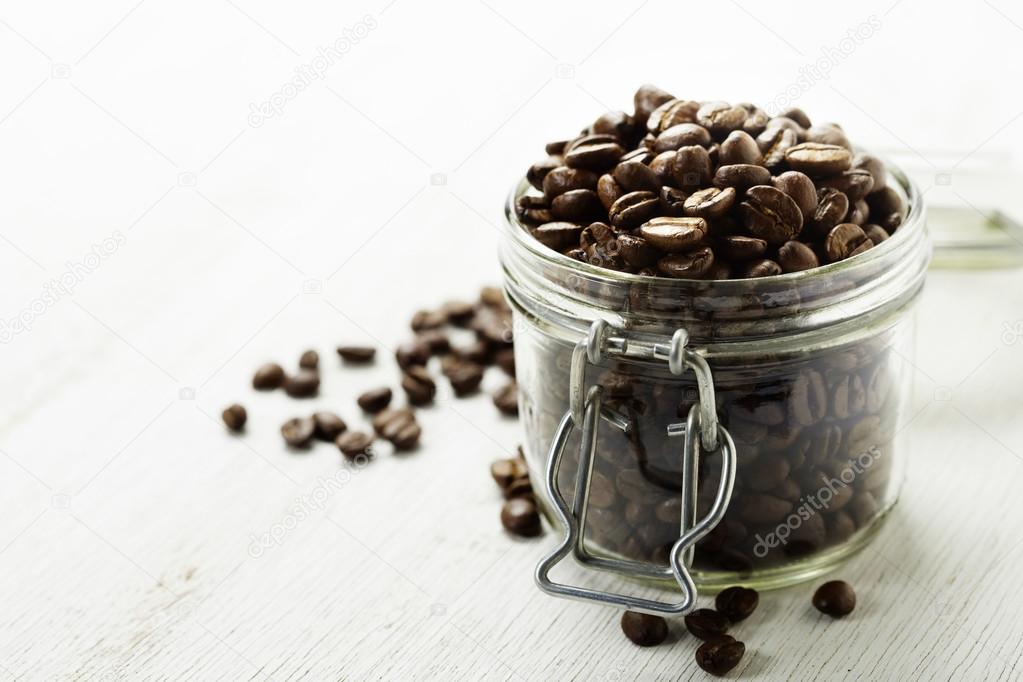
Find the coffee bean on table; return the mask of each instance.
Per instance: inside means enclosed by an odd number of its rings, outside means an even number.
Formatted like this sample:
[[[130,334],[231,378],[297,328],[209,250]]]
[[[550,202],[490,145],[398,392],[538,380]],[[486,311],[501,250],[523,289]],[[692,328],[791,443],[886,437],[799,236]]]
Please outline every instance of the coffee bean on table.
[[[361,346],[347,345],[347,346],[337,346],[337,352],[340,357],[345,363],[356,364],[367,364],[373,361],[375,356],[375,348],[366,346]]]
[[[517,383],[512,381],[496,391],[493,396],[493,403],[502,414],[510,416],[518,416],[518,396]]]
[[[310,444],[314,436],[315,430],[315,421],[310,417],[298,417],[287,420],[282,426],[280,430],[283,438],[288,446],[296,448],[305,448]]]
[[[439,329],[428,329],[417,333],[416,338],[417,341],[426,345],[432,354],[440,354],[447,353],[450,349],[450,339],[444,332]]]
[[[222,411],[222,419],[225,424],[231,431],[238,432],[243,430],[247,420],[247,413],[244,407],[239,404],[233,404]]]
[[[516,377],[514,348],[504,348],[494,353],[494,363],[512,378]]]
[[[306,369],[300,369],[297,373],[291,376],[287,377],[284,383],[284,388],[287,395],[297,398],[305,398],[315,396],[318,392],[320,384],[320,377],[317,371]]]
[[[386,408],[390,403],[392,399],[392,392],[390,388],[386,387],[372,389],[359,395],[357,399],[357,403],[361,409],[367,412],[375,414]]]
[[[815,592],[812,599],[813,606],[823,613],[836,618],[846,616],[854,610],[856,603],[856,595],[851,585],[845,581],[836,580],[823,583]]]
[[[300,368],[305,369],[315,370],[318,368],[319,360],[318,352],[314,350],[307,350],[301,354],[298,364]]]
[[[777,260],[783,271],[787,273],[801,271],[813,268],[819,266],[819,261],[813,250],[803,242],[795,241],[787,241],[779,248]]]
[[[353,459],[360,455],[370,455],[373,437],[361,431],[346,431],[336,438],[335,443],[345,457],[349,459]]]
[[[622,615],[620,623],[622,631],[630,641],[639,646],[646,647],[658,645],[664,641],[668,634],[667,622],[663,617],[631,611],[625,611]]]
[[[716,676],[723,676],[733,669],[741,660],[745,653],[745,644],[727,635],[704,642],[695,652],[695,660],[701,669]]]
[[[341,417],[334,413],[325,411],[320,411],[313,414],[312,418],[315,426],[314,437],[320,440],[330,442],[347,429],[347,425]]]
[[[473,304],[463,301],[448,301],[442,305],[441,309],[447,318],[448,322],[455,326],[462,327],[466,325],[474,313],[474,309]]]
[[[700,608],[684,616],[684,623],[689,632],[700,639],[707,640],[726,633],[729,627],[729,619],[721,613],[712,609]]]
[[[419,339],[403,343],[395,350],[395,356],[399,367],[406,370],[413,366],[424,366],[429,362],[432,352],[428,344]]]
[[[252,384],[255,389],[260,390],[272,390],[278,388],[283,385],[285,378],[285,374],[283,369],[278,363],[266,363],[258,368],[253,377]]]
[[[518,497],[526,497],[530,499],[534,499],[534,491],[532,487],[531,482],[527,475],[523,475],[517,477],[510,482],[507,486],[502,489],[502,493],[505,499],[512,499]]]
[[[724,589],[715,596],[715,609],[724,615],[733,623],[742,621],[752,614],[759,604],[759,595],[756,590],[740,586],[735,586]]]
[[[740,206],[743,214],[744,224],[753,235],[766,241],[773,246],[779,246],[797,235],[802,227],[802,214],[793,199],[780,190],[768,185],[758,185],[747,190],[746,199]]]
[[[518,457],[496,459],[491,465],[490,472],[495,482],[502,490],[506,488],[516,479],[529,476],[526,464],[524,460]]]
[[[480,365],[470,362],[462,361],[456,363],[445,373],[456,396],[461,397],[472,393],[478,389],[484,375],[484,368]]]
[[[429,373],[423,366],[413,365],[406,368],[401,381],[401,385],[412,405],[424,405],[432,402],[436,392],[436,385]]]
[[[524,537],[534,537],[540,534],[542,529],[539,513],[533,500],[525,497],[516,497],[506,501],[503,505],[500,516],[502,524],[510,533]]]
[[[397,411],[378,431],[381,437],[390,442],[397,451],[405,451],[413,449],[418,445],[421,435],[421,429],[413,413],[407,410]]]
[[[838,225],[828,233],[825,243],[825,252],[830,262],[837,262],[864,252],[872,247],[873,243],[859,226],[852,223],[843,223]]]
[[[447,317],[442,311],[428,310],[420,310],[415,313],[411,319],[410,326],[413,331],[420,331],[428,329],[437,329],[443,326],[447,321]]]

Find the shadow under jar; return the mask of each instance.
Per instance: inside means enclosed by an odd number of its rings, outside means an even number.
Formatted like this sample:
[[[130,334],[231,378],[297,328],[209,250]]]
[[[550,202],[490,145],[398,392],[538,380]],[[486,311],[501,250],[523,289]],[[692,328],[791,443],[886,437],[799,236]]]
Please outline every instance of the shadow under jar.
[[[677,328],[689,333],[689,347],[704,357],[712,370],[718,418],[734,439],[737,463],[734,489],[723,520],[696,545],[690,573],[699,586],[713,589],[738,582],[768,588],[805,580],[825,572],[865,545],[898,497],[906,449],[901,431],[910,384],[912,307],[922,289],[930,253],[920,192],[897,169],[889,169],[909,208],[904,223],[890,239],[853,258],[803,272],[754,279],[690,280],[641,276],[611,271],[566,257],[541,245],[515,217],[515,201],[530,190],[525,180],[513,190],[506,208],[506,233],[501,252],[506,292],[515,314],[515,350],[521,418],[525,426],[527,460],[535,488],[541,491],[552,439],[568,408],[572,352],[595,320],[604,320],[619,334],[635,344],[668,344]],[[663,361],[615,357],[587,367],[584,384],[602,386],[604,404],[627,418],[632,427],[625,433],[599,418],[584,537],[586,547],[593,554],[668,565],[668,550],[680,536],[683,460],[681,439],[668,437],[667,426],[683,422],[699,394],[694,374],[673,375]],[[705,516],[717,493],[720,455],[712,454],[697,462],[697,520]],[[569,441],[558,476],[559,487],[571,506],[578,467],[580,433],[577,427]],[[541,492],[540,506],[551,519],[551,501]]]

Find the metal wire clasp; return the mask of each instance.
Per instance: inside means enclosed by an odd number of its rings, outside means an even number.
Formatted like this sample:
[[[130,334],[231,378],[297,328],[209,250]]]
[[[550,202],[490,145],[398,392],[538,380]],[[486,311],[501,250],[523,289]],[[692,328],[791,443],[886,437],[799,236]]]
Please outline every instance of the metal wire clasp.
[[[736,463],[734,442],[717,418],[712,375],[705,359],[688,347],[688,335],[682,328],[674,332],[671,343],[631,348],[625,336],[616,332],[606,321],[598,320],[591,325],[588,335],[574,347],[571,367],[570,406],[560,423],[550,448],[545,475],[545,490],[565,531],[562,542],[537,565],[534,578],[541,590],[551,595],[601,603],[653,614],[683,614],[695,609],[697,590],[689,571],[695,544],[721,521],[729,503],[734,483]],[[682,457],[682,511],[680,521],[680,536],[669,553],[669,566],[665,568],[651,563],[594,555],[586,548],[584,535],[599,416],[626,433],[633,426],[628,418],[602,404],[602,388],[597,385],[586,387],[585,374],[588,363],[599,364],[608,356],[639,357],[667,360],[671,372],[678,376],[691,369],[696,376],[700,399],[691,409],[684,423],[671,424],[666,427],[668,437],[684,437]],[[553,582],[549,577],[550,570],[571,552],[584,565],[633,577],[674,577],[683,594],[681,602],[669,603]],[[696,523],[697,471],[700,453],[721,451],[721,475],[716,497],[708,514]],[[569,507],[558,485],[558,476],[566,446],[576,425],[583,428],[573,504]]]

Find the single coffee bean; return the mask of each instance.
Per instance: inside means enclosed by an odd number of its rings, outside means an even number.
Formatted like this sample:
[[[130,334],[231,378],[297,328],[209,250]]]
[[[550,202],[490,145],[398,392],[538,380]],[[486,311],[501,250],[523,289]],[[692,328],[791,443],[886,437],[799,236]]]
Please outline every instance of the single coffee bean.
[[[836,618],[846,616],[854,610],[856,603],[856,595],[851,585],[844,581],[834,580],[822,584],[815,592],[812,599],[813,606],[821,612]]]
[[[344,456],[349,459],[354,459],[360,455],[368,456],[372,454],[371,449],[373,438],[364,432],[358,431],[346,431],[336,438],[335,443]]]
[[[781,522],[792,510],[793,504],[786,500],[766,494],[752,493],[743,496],[740,500],[739,514],[744,521],[759,524],[768,524]]]
[[[643,125],[649,118],[651,113],[661,105],[674,100],[673,95],[651,84],[643,84],[637,90],[633,97],[634,107],[634,118],[638,124]]]
[[[643,237],[630,234],[622,234],[617,237],[618,249],[623,261],[630,267],[639,268],[653,266],[661,253]]]
[[[301,398],[305,398],[314,396],[318,393],[320,382],[320,377],[317,371],[305,369],[301,369],[295,375],[287,377],[284,384],[285,391],[290,397]]]
[[[475,363],[462,361],[456,363],[445,373],[456,396],[461,397],[475,392],[479,387],[484,375],[484,368],[480,365]]]
[[[712,176],[713,165],[707,150],[700,146],[684,146],[677,150],[669,163],[667,177],[663,172],[661,176],[665,184],[671,184],[686,190],[694,190],[706,184]]]
[[[726,258],[737,261],[746,261],[761,257],[767,251],[767,244],[765,240],[747,236],[736,235],[724,237],[716,242],[715,247],[718,254]]]
[[[419,406],[427,404],[433,401],[436,391],[436,384],[424,366],[413,365],[405,369],[401,382],[401,385],[407,396],[410,404]]]
[[[600,217],[603,208],[597,193],[589,188],[568,191],[554,198],[551,203],[551,214],[558,220],[577,222],[583,222]]]
[[[818,205],[817,192],[812,180],[806,175],[797,171],[787,171],[771,179],[772,185],[792,198],[800,209],[805,223],[810,221]]]
[[[755,278],[773,276],[782,274],[782,267],[776,262],[769,259],[760,259],[748,264],[743,271],[742,275],[746,278]]]
[[[790,240],[784,243],[778,250],[778,262],[784,272],[788,273],[806,270],[819,266],[819,261],[813,250],[808,246],[802,242]]]
[[[663,251],[674,253],[691,250],[701,244],[706,237],[707,223],[703,218],[695,217],[660,217],[649,220],[638,229],[638,234],[653,246]]]
[[[801,426],[810,426],[819,422],[826,416],[828,409],[828,395],[827,386],[821,374],[815,370],[809,369],[798,375],[792,384],[789,405],[790,418]]]
[[[493,396],[493,403],[501,413],[510,416],[516,416],[518,413],[518,393],[516,381],[512,381],[497,391]]]
[[[307,350],[301,354],[298,364],[300,368],[305,369],[315,370],[318,368],[319,358],[317,351],[313,350]]]
[[[885,167],[881,160],[871,155],[862,153],[854,156],[852,163],[852,168],[865,170],[871,174],[873,181],[871,192],[880,190],[887,186],[887,175]]]
[[[515,213],[519,220],[528,225],[535,225],[553,221],[553,217],[550,212],[548,203],[545,198],[529,195],[522,195],[515,201]]]
[[[851,223],[843,223],[838,225],[829,232],[825,242],[825,252],[830,262],[836,262],[860,254],[871,248],[873,244],[860,227]]]
[[[570,168],[566,166],[562,166],[549,171],[543,180],[542,189],[545,198],[549,201],[569,191],[584,189],[595,189],[599,176],[592,172],[587,170]]]
[[[506,501],[503,505],[501,512],[501,522],[504,528],[512,534],[524,537],[535,537],[541,533],[542,527],[538,511],[535,504],[531,499],[524,497],[516,497]]]
[[[238,432],[243,430],[247,420],[247,413],[244,407],[239,404],[233,404],[222,411],[222,419],[225,424],[231,431]]]
[[[392,392],[390,388],[382,387],[364,392],[358,396],[357,403],[362,410],[374,414],[378,413],[386,408],[390,403],[392,399]]]
[[[410,323],[411,329],[416,332],[442,328],[447,322],[447,317],[442,311],[436,310],[420,310],[414,314]]]
[[[414,420],[415,416],[413,410],[409,408],[394,409],[392,408],[386,408],[374,416],[371,423],[375,432],[380,436],[387,429],[390,424],[410,419]]]
[[[660,206],[658,195],[650,191],[636,191],[625,194],[615,201],[607,213],[613,226],[623,230],[630,230],[641,225],[655,216]]]
[[[615,240],[617,234],[615,230],[607,224],[600,222],[594,222],[584,228],[580,234],[579,244],[584,248],[589,248],[595,245],[603,245]]]
[[[711,187],[695,192],[684,200],[683,209],[686,216],[703,218],[709,220],[722,217],[731,209],[736,197],[736,190],[732,187],[721,188]]]
[[[428,329],[418,333],[416,337],[417,341],[427,346],[432,354],[438,355],[447,353],[450,349],[450,339],[444,332],[439,329]]]
[[[741,106],[729,104],[725,102],[708,102],[700,107],[697,112],[696,120],[709,131],[715,139],[723,139],[734,130],[741,128],[748,115],[747,110]]]
[[[315,429],[315,421],[310,417],[297,417],[288,420],[281,426],[280,431],[287,445],[294,448],[303,448],[308,446],[314,437]]]
[[[726,616],[712,609],[701,608],[690,613],[684,617],[685,626],[690,633],[703,640],[709,640],[726,633],[729,627],[729,621]]]
[[[501,491],[505,499],[513,499],[519,497],[524,497],[528,499],[534,499],[534,492],[528,476],[519,476],[512,480],[512,482]]]
[[[655,174],[662,185],[675,183],[674,176],[678,152],[667,151],[659,154],[650,162],[649,167]],[[708,156],[704,160],[706,164],[706,171],[709,175],[710,162]],[[704,149],[701,147],[695,147],[692,149]],[[687,152],[690,156],[695,153]],[[702,151],[706,154],[706,150]]]
[[[744,466],[743,479],[749,489],[762,492],[770,491],[786,480],[790,473],[790,464],[784,456],[776,453],[764,453]]]
[[[401,344],[396,350],[395,355],[398,366],[405,370],[413,366],[425,366],[428,362],[432,354],[430,347],[419,339]]]
[[[868,195],[867,200],[873,221],[891,233],[897,228],[905,214],[905,204],[900,194],[891,187],[886,186]]]
[[[709,247],[704,247],[688,253],[670,254],[660,259],[657,264],[658,270],[662,275],[675,278],[684,278],[701,279],[709,273],[714,264],[714,253]]]
[[[717,594],[715,600],[716,609],[734,623],[744,620],[754,612],[759,603],[759,595],[756,590],[740,586],[734,586],[725,589]]]
[[[337,352],[343,362],[350,364],[367,364],[373,361],[375,357],[375,347],[359,346],[347,345],[349,346],[341,346],[337,347]]]
[[[786,109],[779,115],[794,121],[803,128],[810,128],[812,124],[806,113],[802,109],[795,107]]]
[[[794,200],[783,192],[769,185],[759,185],[747,189],[746,200],[740,206],[743,216],[745,226],[755,236],[765,240],[772,246],[779,246],[797,235],[802,227],[802,214]]]
[[[788,149],[785,153],[785,159],[789,166],[794,170],[802,172],[812,177],[823,177],[839,173],[848,169],[851,164],[851,152],[843,146],[813,142],[804,142]]]
[[[564,155],[564,161],[566,166],[594,171],[604,171],[614,166],[625,152],[623,148],[614,137],[601,134],[596,134],[583,139],[567,150]]]
[[[714,186],[721,188],[730,187],[737,191],[742,191],[757,185],[768,185],[771,180],[771,172],[763,166],[748,164],[733,164],[719,166],[714,176],[713,181]]]
[[[825,123],[808,127],[805,132],[805,138],[807,142],[843,147],[851,152],[852,146],[845,134],[839,125],[834,123]]]
[[[535,188],[539,190],[543,190],[543,181],[547,174],[556,168],[563,166],[563,159],[559,156],[550,156],[531,165],[527,173],[527,181]]]
[[[817,193],[818,201],[809,230],[814,237],[825,237],[844,217],[848,213],[849,203],[848,198],[840,191],[830,188],[823,188]]]
[[[661,188],[659,195],[660,203],[660,209],[664,215],[671,217],[680,217],[684,215],[684,203],[687,198],[686,194],[681,190],[669,186],[665,186]]]
[[[647,123],[648,130],[655,135],[673,126],[683,123],[697,123],[697,113],[701,106],[699,102],[673,99],[663,103],[654,110],[649,117]]]
[[[851,202],[855,202],[866,197],[873,189],[873,178],[869,171],[857,169],[850,169],[840,174],[824,178],[819,181],[820,186],[834,188],[844,193]]]
[[[392,421],[384,430],[383,437],[393,445],[396,451],[406,451],[414,449],[418,445],[421,435],[421,428],[414,418],[415,417]]]
[[[848,212],[845,217],[841,222],[849,222],[863,227],[866,223],[869,217],[869,206],[863,198],[854,202],[850,207]]]
[[[597,195],[604,209],[607,210],[626,192],[611,174],[603,174],[598,180],[596,189]]]
[[[528,477],[528,472],[525,461],[518,457],[513,457],[495,460],[491,465],[491,474],[496,484],[502,489],[506,488],[514,480],[519,478]]]
[[[466,301],[448,301],[442,305],[441,310],[446,316],[450,324],[459,327],[464,327],[472,317],[474,313],[473,304]]]
[[[551,156],[559,156],[563,153],[568,141],[566,140],[558,140],[556,141],[552,141],[545,144],[545,152]]]
[[[590,127],[591,134],[605,134],[612,135],[617,139],[624,139],[631,136],[634,125],[633,118],[622,111],[609,111],[598,117]]]
[[[504,371],[508,375],[513,378],[516,376],[515,363],[514,348],[505,348],[499,350],[494,353],[494,363]]]
[[[738,665],[745,653],[745,646],[743,642],[737,641],[729,635],[704,642],[696,651],[695,659],[700,668],[709,673],[716,676],[723,676]]]
[[[770,169],[780,166],[785,160],[787,151],[798,143],[797,134],[790,129],[770,126],[755,139],[763,154],[763,165]]]
[[[640,161],[623,161],[616,166],[613,172],[613,178],[625,192],[644,191],[658,192],[661,186],[656,174],[645,164]]]
[[[658,645],[664,641],[668,634],[667,622],[663,617],[631,611],[624,611],[620,621],[621,629],[628,639],[638,646],[646,647]]]
[[[707,129],[695,123],[681,123],[663,131],[656,138],[653,151],[657,153],[676,150],[684,146],[696,145],[705,147],[711,143],[711,136]]]
[[[285,375],[283,368],[279,364],[273,363],[266,363],[258,368],[253,377],[252,383],[253,387],[258,390],[272,390],[280,387],[284,383]]]
[[[347,424],[336,414],[331,412],[321,411],[313,414],[312,418],[314,422],[314,437],[320,440],[329,442],[333,441],[343,432],[347,429]]]
[[[532,233],[535,238],[547,247],[560,252],[579,243],[579,239],[583,226],[569,222],[557,221],[543,224],[534,229]]]
[[[762,154],[755,140],[746,131],[736,130],[728,134],[727,138],[721,143],[719,153],[719,161],[721,165],[744,164],[758,165],[762,159]]]
[[[863,225],[864,232],[873,244],[877,245],[889,238],[889,234],[881,226],[874,224]]]

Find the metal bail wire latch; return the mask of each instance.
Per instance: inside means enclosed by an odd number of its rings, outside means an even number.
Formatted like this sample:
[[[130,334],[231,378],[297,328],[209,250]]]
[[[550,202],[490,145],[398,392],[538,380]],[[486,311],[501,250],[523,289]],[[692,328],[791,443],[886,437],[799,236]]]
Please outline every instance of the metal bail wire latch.
[[[715,527],[723,518],[733,490],[736,465],[735,447],[729,432],[718,423],[712,375],[705,359],[687,346],[688,334],[681,328],[674,333],[670,345],[658,344],[630,349],[627,339],[604,320],[598,320],[591,325],[587,338],[579,341],[573,351],[571,368],[570,407],[560,422],[551,445],[545,473],[545,490],[565,531],[562,542],[536,565],[535,580],[540,589],[551,595],[600,603],[652,614],[685,614],[695,609],[697,590],[689,571],[695,544]],[[690,368],[696,376],[700,399],[690,410],[685,422],[667,425],[668,437],[683,437],[680,536],[671,548],[668,568],[645,562],[593,555],[586,547],[584,536],[599,417],[626,433],[632,428],[631,420],[602,404],[602,389],[598,384],[586,388],[585,379],[587,364],[599,364],[607,356],[665,359],[673,375],[680,375]],[[550,570],[571,552],[582,565],[628,576],[674,578],[682,592],[682,601],[671,603],[557,583],[548,578]],[[697,471],[701,451],[714,452],[721,452],[721,475],[716,497],[708,514],[696,523]],[[558,485],[558,476],[569,437],[577,426],[583,428],[573,504],[570,509]]]

